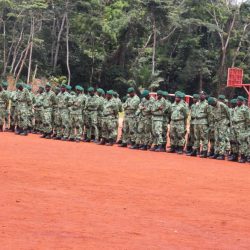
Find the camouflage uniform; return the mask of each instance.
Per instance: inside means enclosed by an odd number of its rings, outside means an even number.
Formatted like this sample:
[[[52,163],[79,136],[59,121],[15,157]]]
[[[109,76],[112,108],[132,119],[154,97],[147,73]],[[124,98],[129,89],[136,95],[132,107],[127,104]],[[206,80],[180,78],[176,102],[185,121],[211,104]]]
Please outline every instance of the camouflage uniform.
[[[239,107],[237,106],[234,110],[232,117],[232,131],[233,139],[232,143],[234,144],[233,151],[233,153],[239,155],[239,154],[244,157],[247,156],[248,152],[248,147],[249,147],[247,139],[248,139],[248,134],[250,122],[250,112],[248,108],[243,105]]]
[[[118,107],[117,120],[117,125],[116,134],[114,138],[114,139],[117,138],[118,134],[119,124],[119,113],[123,112],[123,108],[121,99],[118,97],[113,97],[115,102],[116,102]]]
[[[155,100],[152,96],[148,99],[144,98],[142,99],[140,105],[139,103],[138,114],[136,115],[140,115],[140,118],[138,124],[137,130],[136,145],[143,145],[145,148],[146,150],[146,146],[150,145],[152,138],[152,114],[151,112],[152,106]]]
[[[69,107],[68,109],[69,104],[68,103],[70,99],[70,95],[69,93],[65,91],[66,92],[60,92],[57,97],[58,97],[58,103],[57,101],[58,109],[58,118],[59,128],[57,131],[57,137],[58,139],[62,138],[64,140],[68,139],[69,135],[69,130],[70,126],[69,121]]]
[[[91,140],[92,131],[93,131],[95,138],[96,141],[100,140],[99,139],[99,134],[97,117],[98,115],[98,110],[100,103],[99,97],[96,95],[92,95],[94,96],[89,95],[88,98],[86,105],[86,134],[88,142],[90,140]]]
[[[108,141],[112,144],[116,139],[117,133],[117,116],[119,107],[118,107],[117,103],[114,99],[114,98],[109,99],[111,100],[106,99],[103,105],[103,111],[102,130],[103,128],[102,134],[102,138],[105,140],[110,140]]]
[[[43,111],[44,111],[43,107],[44,93],[40,93],[36,95],[34,106],[34,117],[35,119],[34,130],[38,132],[43,132]]]
[[[53,108],[56,103],[56,97],[55,93],[51,90],[47,92],[46,91],[44,92],[43,101],[43,130],[45,134],[50,135],[51,135],[53,131],[52,122],[52,116]]]
[[[70,104],[70,118],[71,126],[70,139],[73,140],[81,140],[82,135],[83,131],[83,111],[85,107],[86,101],[84,95],[80,94],[77,95],[72,97],[71,98],[69,102]]]
[[[187,150],[190,152],[194,145],[195,137],[195,133],[194,129],[196,124],[196,116],[198,104],[197,103],[193,103],[195,104],[192,104],[190,111],[190,122],[188,138],[187,145]]]
[[[3,131],[4,121],[5,123],[6,108],[6,104],[8,101],[8,95],[6,91],[2,90],[0,90],[0,131]]]
[[[17,91],[12,91],[10,94],[10,128],[14,133],[15,127],[17,124]]]
[[[183,149],[183,148],[185,144],[185,138],[187,122],[188,112],[188,108],[185,102],[183,100],[179,102],[180,103],[175,102],[172,104],[171,113],[170,133],[170,139],[171,147],[172,149],[176,148],[178,152],[178,149]]]
[[[223,103],[218,101],[216,105],[213,109],[214,116],[215,122],[215,153],[218,157],[218,155],[223,156],[225,155],[228,142],[229,135],[230,115],[228,107]]]
[[[208,123],[209,123],[208,137],[208,141],[210,145],[210,151],[209,156],[213,157],[212,156],[214,155],[215,147],[215,119],[213,109],[214,109],[211,105],[211,114],[210,114]]]
[[[162,133],[163,143],[163,144],[165,148],[168,142],[167,140],[168,132],[168,126],[170,122],[171,112],[171,107],[172,105],[170,101],[166,99],[165,98],[166,106],[163,118],[163,135]]]
[[[28,103],[28,128],[31,130],[33,127],[33,118],[34,120],[33,106],[35,102],[35,95],[30,91],[32,90],[29,90],[30,100]]]
[[[26,133],[29,125],[29,110],[32,100],[31,101],[31,96],[29,92],[26,88],[23,88],[23,90],[18,90],[17,93],[17,125],[20,130],[19,132],[23,132]]]
[[[106,100],[103,96],[99,96],[99,104],[97,116],[97,121],[99,134],[99,138],[98,139],[103,137],[102,134],[103,117],[103,108],[106,101]]]
[[[153,144],[159,146],[163,147],[163,137],[162,139],[163,132],[163,128],[164,114],[166,110],[166,102],[164,98],[163,97],[160,99],[158,99],[154,101],[151,108],[152,118],[152,128]]]
[[[122,131],[123,129],[123,144],[127,144],[130,143],[134,144],[136,139],[136,115],[135,115],[138,108],[140,102],[140,98],[136,95],[132,96],[134,97],[128,97],[126,101],[123,105],[123,107],[125,114]]]
[[[206,100],[202,101],[200,101],[197,106],[196,115],[196,123],[194,126],[194,135],[195,139],[194,146],[194,150],[197,150],[201,148],[202,155],[205,154],[207,155],[208,147],[208,141],[209,121],[209,117],[211,113],[211,109]],[[200,144],[201,142],[201,146]]]

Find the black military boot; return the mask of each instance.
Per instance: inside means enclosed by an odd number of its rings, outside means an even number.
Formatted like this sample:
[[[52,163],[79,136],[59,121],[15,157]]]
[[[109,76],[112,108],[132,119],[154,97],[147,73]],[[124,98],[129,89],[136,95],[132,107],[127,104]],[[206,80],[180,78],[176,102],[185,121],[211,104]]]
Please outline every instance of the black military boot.
[[[192,153],[192,146],[187,146],[186,151],[187,156],[188,155]]]
[[[165,143],[163,144],[162,145],[162,150],[163,148],[162,152],[166,152],[166,143]]]
[[[139,145],[137,144],[135,144],[129,147],[131,149],[139,149]]]
[[[202,151],[201,156],[200,154],[200,158],[207,158],[207,156],[208,152],[206,151]]]
[[[237,162],[238,160],[238,155],[236,154],[230,154],[232,155],[228,157],[228,161],[230,161]]]
[[[247,157],[247,162],[250,163],[250,156]]]
[[[219,154],[214,154],[210,156],[209,155],[209,159],[217,159],[218,156],[219,158]]]
[[[173,146],[173,144],[170,148],[170,150],[168,150],[168,153],[175,153],[176,151],[176,146]]]
[[[50,133],[48,133],[45,138],[47,139],[51,139],[52,138],[52,134]]]
[[[247,160],[245,155],[243,154],[241,154],[241,156],[239,160],[237,161],[240,163],[246,163]]]
[[[140,149],[140,150],[147,151],[148,149],[147,145],[143,145]]]
[[[197,155],[197,150],[195,148],[190,154],[186,154],[189,156],[196,157]]]
[[[109,142],[105,145],[108,146],[113,146],[114,145],[114,141],[112,138],[110,140],[109,138]]]
[[[214,149],[210,149],[210,153],[209,151],[208,156],[209,158],[214,156]]]
[[[10,132],[15,132],[15,126],[11,125],[10,128]]]
[[[225,155],[220,155],[215,159],[220,160],[225,160]]]
[[[158,145],[154,145],[154,147],[150,148],[149,151],[155,152],[158,147]]]
[[[122,144],[122,140],[118,140],[116,144],[121,145]]]
[[[119,145],[119,147],[126,148],[127,147],[127,143],[123,143]]]
[[[22,136],[27,136],[28,134],[28,130],[21,130],[23,131],[19,134]]]
[[[183,146],[179,146],[177,152],[177,154],[182,155],[183,153],[184,146],[183,148]]]
[[[164,152],[164,149],[162,145],[160,145],[156,148],[155,152]]]
[[[106,139],[104,138],[102,138],[98,144],[99,145],[105,145],[106,143]]]

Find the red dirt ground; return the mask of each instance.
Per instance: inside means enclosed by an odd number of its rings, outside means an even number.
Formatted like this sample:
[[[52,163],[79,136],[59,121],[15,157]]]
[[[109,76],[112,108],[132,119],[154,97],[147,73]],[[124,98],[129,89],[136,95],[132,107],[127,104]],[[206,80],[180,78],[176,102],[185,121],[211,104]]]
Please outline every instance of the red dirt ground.
[[[41,139],[33,135],[26,137],[17,136],[7,133],[1,133],[0,139],[0,250],[15,250],[96,249],[195,249],[250,249],[250,164],[242,165],[234,163],[197,159],[163,153],[142,152],[114,147],[98,146],[94,144],[64,142]]]

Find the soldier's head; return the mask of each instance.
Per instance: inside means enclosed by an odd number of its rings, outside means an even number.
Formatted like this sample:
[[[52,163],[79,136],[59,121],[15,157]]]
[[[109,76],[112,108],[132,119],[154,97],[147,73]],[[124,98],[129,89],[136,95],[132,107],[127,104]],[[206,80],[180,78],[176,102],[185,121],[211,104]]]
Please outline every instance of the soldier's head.
[[[200,95],[196,94],[194,94],[193,97],[193,103],[197,103],[200,98]]]
[[[225,95],[219,95],[218,98],[219,101],[224,103],[226,98]]]
[[[70,85],[66,85],[66,90],[69,94],[71,92],[72,88]]]
[[[79,85],[78,84],[75,88],[75,90],[78,95],[82,93],[84,89]]]
[[[162,90],[158,90],[157,93],[157,98],[158,100],[162,99],[163,95],[163,91]]]
[[[88,92],[90,96],[94,96],[95,92],[95,91],[93,87],[89,87],[88,90]]]
[[[46,92],[49,92],[51,89],[51,85],[48,81],[48,83],[46,83],[45,88]]]
[[[112,99],[113,95],[113,90],[109,90],[108,92],[107,90],[106,96],[107,100],[108,100]]]
[[[67,85],[63,84],[61,86],[61,91],[63,94],[66,90],[66,86]]]
[[[217,99],[213,97],[209,97],[208,100],[208,104],[214,107],[217,105]]]
[[[175,94],[175,102],[178,103],[182,100],[183,96],[183,93],[179,91],[178,90]]]
[[[246,99],[242,96],[238,96],[237,99],[237,105],[238,107],[242,106],[245,100]]]
[[[103,94],[103,89],[102,88],[98,88],[97,90],[97,94],[100,98]]]
[[[168,92],[166,91],[162,91],[163,97],[164,99],[168,99]]]
[[[130,97],[133,97],[135,94],[135,89],[133,87],[129,87],[131,88],[128,88],[127,92]]]
[[[39,94],[42,94],[44,91],[44,87],[43,86],[39,86],[38,91]]]
[[[141,95],[143,99],[144,98],[148,100],[150,99],[150,92],[148,90],[144,90]]]
[[[237,99],[232,99],[231,101],[230,99],[230,104],[231,108],[235,108],[237,104]]]
[[[199,97],[200,101],[204,101],[206,99],[207,95],[204,91],[201,91]]]

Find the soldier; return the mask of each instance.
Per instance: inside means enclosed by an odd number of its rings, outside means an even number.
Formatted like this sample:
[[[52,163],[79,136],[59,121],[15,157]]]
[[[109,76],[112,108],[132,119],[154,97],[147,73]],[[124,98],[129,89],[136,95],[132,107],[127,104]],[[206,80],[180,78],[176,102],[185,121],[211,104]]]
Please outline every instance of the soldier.
[[[3,132],[4,130],[4,125],[6,114],[6,105],[8,102],[8,95],[6,91],[5,92],[1,83],[0,85],[0,132]]]
[[[119,122],[119,113],[120,113],[124,112],[123,111],[123,108],[121,99],[119,98],[119,94],[116,92],[114,92],[113,96],[114,102],[115,100],[118,106],[118,111],[120,112],[118,113],[117,114],[117,128],[116,130],[117,134],[116,134],[114,139],[118,137]]]
[[[10,96],[11,92],[8,89],[8,82],[4,81],[3,83],[2,81],[2,85],[3,89],[7,95],[8,99],[6,103],[5,110],[5,130],[11,131],[10,130],[10,126],[9,128],[10,124],[9,120],[10,110],[9,108],[10,104]]]
[[[51,139],[53,133],[52,120],[52,116],[53,108],[56,103],[56,97],[55,93],[51,90],[51,84],[49,83],[47,83],[45,87],[45,90],[43,102],[43,127],[44,125],[42,138]]]
[[[192,151],[191,156],[197,156],[197,152],[200,148],[201,153],[200,157],[203,158],[207,158],[208,150],[208,139],[209,123],[211,111],[211,109],[206,99],[206,95],[203,91],[200,94],[200,100],[198,104],[197,103],[196,116],[196,121],[194,127],[194,134],[195,140],[193,148],[193,153]]]
[[[107,98],[104,103],[103,108],[103,113],[102,111],[103,117],[102,123],[103,121],[102,128],[103,128],[102,139],[99,145],[102,145],[113,146],[113,145],[116,140],[114,140],[114,139],[117,134],[116,129],[117,131],[117,116],[119,109],[119,108],[116,101],[114,100],[113,96],[113,92],[114,91],[111,90],[107,91]]]
[[[35,97],[32,91],[32,87],[30,85],[26,84],[24,85],[25,87],[28,91],[30,96],[30,102],[28,104],[28,132],[31,132],[33,129],[33,121],[34,115],[33,110],[33,106],[35,102]]]
[[[229,161],[237,161],[238,159],[239,154],[241,159],[237,162],[241,163],[245,163],[247,160],[248,149],[247,134],[249,128],[250,120],[250,114],[249,109],[245,106],[243,105],[244,99],[244,97],[240,96],[238,96],[237,101],[237,107],[235,107],[232,117],[232,131],[234,142],[234,147],[235,145],[234,151],[231,157],[229,157]]]
[[[52,119],[53,135],[53,139],[57,139],[57,134],[60,129],[60,117],[58,105],[58,96],[61,90],[60,87],[55,87],[54,91],[55,93],[55,103],[53,107],[52,115]]]
[[[10,130],[11,132],[15,132],[15,128],[17,124],[17,90],[13,90],[15,91],[11,91],[10,96]]]
[[[76,95],[70,99],[69,104],[70,102],[70,117],[71,127],[71,131],[69,139],[71,141],[81,142],[83,123],[83,112],[82,112],[85,107],[84,106],[86,102],[85,97],[82,95],[83,89],[81,86],[77,85],[75,88],[76,92]]]
[[[190,124],[188,137],[187,146],[187,155],[190,157],[193,151],[193,147],[195,139],[194,136],[194,128],[196,124],[196,117],[197,109],[198,105],[197,104],[199,99],[199,95],[198,94],[194,94],[193,97],[193,104],[191,106],[190,115],[191,121],[190,119]]]
[[[95,91],[93,87],[90,87],[88,90],[89,94],[86,106],[86,139],[83,141],[87,142],[91,142],[91,138],[92,132],[93,129],[94,137],[94,142],[98,143],[99,139],[98,121],[97,119],[99,106],[100,104],[99,98],[95,93]]]
[[[26,85],[24,84],[18,83],[17,86],[18,91],[17,92],[17,125],[18,129],[17,134],[21,135],[26,136],[28,135],[29,117],[30,113],[29,112],[31,102],[32,102],[30,93],[29,93],[28,89],[24,87]]]
[[[166,151],[166,147],[168,142],[167,140],[168,132],[168,126],[170,122],[171,112],[171,108],[172,104],[171,103],[168,99],[168,92],[166,91],[161,92],[163,93],[163,97],[165,100],[166,104],[166,108],[164,113],[163,122],[163,132],[162,136],[163,140],[163,145],[164,151]]]
[[[66,91],[67,87],[67,85],[63,84],[61,86],[61,91],[58,95],[58,109],[59,121],[60,125],[58,130],[56,139],[64,141],[68,140],[70,127],[69,124],[69,107],[68,109],[69,104],[68,103],[70,98],[70,94]]]
[[[99,105],[97,119],[99,133],[99,137],[98,139],[99,141],[101,137],[102,139],[102,128],[103,120],[102,122],[103,117],[102,112],[103,112],[103,108],[106,101],[105,95],[105,91],[103,89],[99,88],[97,90],[97,94],[99,98]]]
[[[213,106],[213,110],[215,123],[215,155],[209,158],[220,160],[225,160],[225,157],[227,145],[227,139],[229,135],[228,136],[230,121],[230,115],[228,107],[222,102],[219,101],[215,98],[211,97],[208,99],[208,103],[212,106]]]
[[[164,152],[163,137],[162,139],[163,131],[163,125],[164,115],[166,108],[166,102],[164,98],[163,97],[163,91],[159,90],[157,92],[157,100],[154,101],[151,107],[152,119],[152,130],[153,144],[154,146],[149,150],[151,151],[160,152]]]
[[[135,145],[134,145],[129,148],[133,149],[136,149],[147,150],[151,140],[152,136],[152,116],[151,111],[154,100],[154,98],[150,97],[150,93],[147,89],[142,92],[142,99],[137,110],[136,115],[140,117],[138,124],[136,141]]]
[[[43,86],[39,86],[38,93],[36,96],[34,106],[34,114],[35,120],[34,129],[34,133],[41,133],[43,132],[43,128],[44,112],[43,106],[44,96],[44,88]]]
[[[140,102],[140,98],[135,94],[135,89],[131,87],[127,91],[129,96],[123,105],[123,107],[125,114],[123,125],[123,130],[122,128],[123,133],[122,140],[122,144],[118,146],[123,147],[127,147],[127,146],[129,142],[132,146],[135,144],[136,136],[135,138],[136,132],[136,112],[138,108]]]
[[[188,108],[186,104],[183,99],[185,97],[184,93],[177,91],[175,95],[175,101],[172,105],[171,112],[170,135],[171,149],[170,148],[169,153],[173,153],[177,152],[178,154],[182,154],[183,152],[184,147],[185,143],[185,138],[187,122],[188,112]]]
[[[233,132],[232,120],[234,112],[234,110],[237,105],[237,99],[234,99],[230,100],[230,105],[229,109],[231,120],[230,128],[231,128],[229,132],[230,132],[229,134],[230,150],[230,155],[228,156],[228,160],[233,161],[236,161],[236,159],[234,160],[235,156],[238,152],[237,150],[236,139]],[[234,158],[231,160],[229,159]]]

